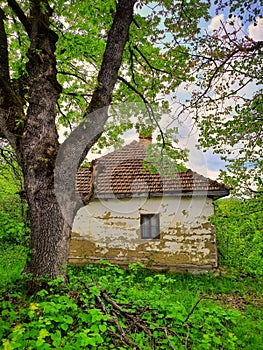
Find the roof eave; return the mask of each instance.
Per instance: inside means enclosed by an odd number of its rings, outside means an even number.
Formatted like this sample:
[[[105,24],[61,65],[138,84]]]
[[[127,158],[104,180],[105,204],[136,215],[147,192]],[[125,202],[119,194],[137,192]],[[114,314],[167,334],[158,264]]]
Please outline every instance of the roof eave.
[[[229,195],[229,190],[197,190],[195,191],[174,191],[156,192],[152,192],[118,193],[103,193],[95,194],[94,198],[99,199],[112,199],[117,198],[115,199],[130,198],[134,198],[149,197],[147,198],[156,197],[197,197],[204,196],[215,199],[221,198]]]

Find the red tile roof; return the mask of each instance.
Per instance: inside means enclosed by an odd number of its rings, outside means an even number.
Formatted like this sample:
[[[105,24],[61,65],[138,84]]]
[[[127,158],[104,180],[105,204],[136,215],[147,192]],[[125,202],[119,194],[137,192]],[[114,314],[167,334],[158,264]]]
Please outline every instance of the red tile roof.
[[[128,145],[124,146],[121,150],[110,153],[92,162],[90,167],[81,167],[78,172],[76,177],[77,189],[87,202],[91,196],[107,198],[140,196],[145,195],[155,196],[170,195],[206,195],[218,198],[229,194],[229,190],[224,185],[203,176],[189,169],[185,172],[179,172],[169,173],[162,175],[158,172],[151,173],[148,168],[145,168],[146,148],[146,143],[142,140],[139,142],[134,141]]]

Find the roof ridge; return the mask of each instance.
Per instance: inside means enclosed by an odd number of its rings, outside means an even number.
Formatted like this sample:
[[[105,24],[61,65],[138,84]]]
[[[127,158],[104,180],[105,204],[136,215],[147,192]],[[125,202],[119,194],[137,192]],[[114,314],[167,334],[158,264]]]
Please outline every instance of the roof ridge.
[[[129,147],[133,144],[135,144],[139,143],[138,141],[134,140],[133,141],[127,144],[124,144],[120,149],[116,149],[110,152],[105,154],[102,156],[96,159],[100,159],[111,155],[115,153],[119,153],[124,151],[123,150]]]

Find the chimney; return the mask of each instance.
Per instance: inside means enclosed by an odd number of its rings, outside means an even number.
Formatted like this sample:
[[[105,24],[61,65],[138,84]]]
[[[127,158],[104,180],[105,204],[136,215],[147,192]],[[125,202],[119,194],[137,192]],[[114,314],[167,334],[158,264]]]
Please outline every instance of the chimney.
[[[139,134],[139,142],[145,145],[148,145],[152,143],[152,135],[151,131],[141,131]]]

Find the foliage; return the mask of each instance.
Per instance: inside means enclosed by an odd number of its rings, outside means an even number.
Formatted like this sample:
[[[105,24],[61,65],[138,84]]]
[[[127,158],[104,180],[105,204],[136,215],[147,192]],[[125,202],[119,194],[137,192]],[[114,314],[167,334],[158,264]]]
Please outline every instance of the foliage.
[[[263,14],[262,0],[257,0],[250,2],[237,0],[232,2],[220,0],[215,1],[217,5],[218,23],[214,28],[203,32],[197,40],[200,44],[195,60],[194,73],[196,78],[195,82],[196,86],[189,103],[192,108],[192,114],[200,130],[200,145],[206,149],[212,148],[214,152],[220,154],[227,163],[227,171],[221,171],[221,178],[232,187],[235,193],[251,194],[255,191],[262,192],[262,172],[263,168],[262,141],[263,136],[262,121],[262,101],[263,93],[262,89],[263,77],[261,67],[263,63],[263,41],[251,35],[248,29],[256,25],[260,28]]]
[[[129,114],[124,113],[118,109],[119,114],[116,119],[113,112],[106,126],[103,137],[99,145],[112,145],[118,141],[120,134],[133,128],[143,129],[150,126],[154,129],[158,129],[159,116],[149,109],[145,115],[145,107],[142,107],[143,118],[138,117],[139,109],[134,112],[134,105],[138,102],[141,106],[148,104],[154,107],[161,106],[163,114],[167,109],[168,102],[166,96],[175,91],[181,83],[193,79],[190,74],[192,59],[185,44],[196,33],[201,32],[198,23],[203,16],[208,21],[209,2],[205,1],[179,3],[178,1],[161,1],[158,6],[147,1],[136,1],[133,20],[123,55],[121,67],[119,71],[118,82],[113,93],[113,109],[121,104],[132,104],[133,111]],[[58,36],[58,41],[56,45],[57,77],[62,89],[57,105],[57,127],[63,129],[67,135],[82,121],[97,83],[97,79],[116,7],[116,2],[111,0],[106,2],[101,0],[80,2],[60,0],[48,3],[52,8],[51,25],[52,29]],[[28,76],[27,67],[30,39],[26,33],[23,25],[11,5],[2,5],[6,15],[6,30],[9,42],[10,71],[11,77],[23,90],[23,99],[28,100]],[[17,1],[19,6],[26,16],[30,15],[30,5],[22,1]],[[163,130],[164,135],[169,139],[169,130]],[[43,3],[43,8],[48,13],[48,5]],[[179,153],[173,156],[178,159]]]
[[[27,245],[28,239],[27,214],[26,215],[27,207],[24,201],[19,194],[21,190],[21,179],[22,177],[13,152],[10,147],[5,146],[1,149],[3,157],[0,160],[0,233],[0,247],[11,244],[16,244]],[[4,143],[0,143],[1,147]]]
[[[16,189],[18,191],[22,186],[22,176],[20,167],[18,165],[15,153],[8,143],[7,140],[1,138],[1,135],[0,137],[0,180],[3,181],[1,188],[2,188],[2,191],[6,191],[10,192],[10,188],[11,186],[12,190]],[[9,185],[9,181],[11,181],[10,187]]]
[[[262,195],[253,199],[247,200],[230,199],[218,201],[216,205],[216,213],[213,218],[213,222],[217,228],[217,235],[219,254],[219,264],[227,264],[228,266],[236,268],[252,275],[263,276],[263,238],[262,234],[263,230],[263,218],[262,214],[263,210],[263,200]]]
[[[26,211],[26,207],[25,203],[21,202],[21,199],[18,194],[14,193],[2,192],[0,194],[0,247],[5,246],[17,244],[26,246],[28,244],[29,234],[29,230],[27,224]],[[4,181],[0,181],[0,185],[4,183]]]
[[[100,265],[90,265],[70,269],[70,285],[65,285],[60,279],[50,282],[46,281],[46,287],[31,297],[25,297],[25,285],[22,280],[19,285],[6,287],[0,297],[1,313],[1,328],[2,349],[15,349],[19,348],[34,349],[84,349],[88,347],[92,349],[129,349],[133,348],[144,349],[245,349],[254,348],[261,349],[261,337],[263,329],[263,315],[256,307],[255,302],[262,292],[262,282],[223,276],[219,278],[212,275],[195,276],[191,275],[151,272],[136,264],[131,265],[125,270],[105,262]],[[226,305],[224,296],[232,296]],[[253,293],[255,300],[248,299],[249,293]],[[257,323],[253,322],[256,315]]]

